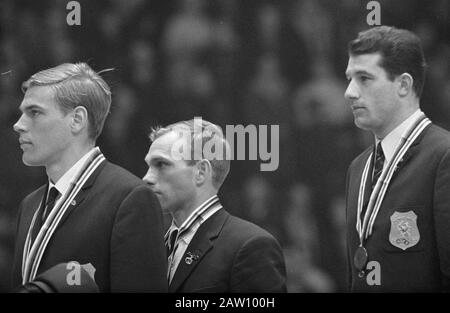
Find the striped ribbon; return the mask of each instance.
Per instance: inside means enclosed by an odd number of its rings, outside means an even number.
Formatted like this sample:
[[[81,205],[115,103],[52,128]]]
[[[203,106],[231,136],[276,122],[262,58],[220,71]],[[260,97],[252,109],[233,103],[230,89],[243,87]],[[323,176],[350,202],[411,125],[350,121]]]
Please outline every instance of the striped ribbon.
[[[71,182],[68,192],[56,202],[54,207],[46,219],[33,243],[31,243],[31,238],[32,230],[35,225],[38,209],[34,214],[26,239],[24,249],[22,263],[22,283],[24,284],[35,279],[42,257],[49,242],[61,220],[61,219],[82,187],[91,175],[96,169],[105,159],[98,146]]]
[[[219,204],[219,199],[217,195],[215,195],[209,199],[205,202],[189,216],[187,220],[180,226],[179,231],[177,237],[181,237],[184,233],[188,231],[194,223],[197,220],[204,215],[210,210],[212,209],[214,205]],[[169,232],[171,231],[167,231],[165,235],[165,241],[167,245],[169,238]],[[176,239],[175,242],[177,241]]]
[[[365,189],[365,184],[368,174],[373,151],[367,160],[362,174],[359,191],[358,200],[356,228],[360,239],[360,245],[362,246],[364,241],[372,234],[374,222],[378,213],[390,182],[398,164],[412,144],[422,132],[431,122],[426,116],[422,113],[408,130],[402,137],[400,142],[395,150],[394,155],[387,166],[383,170],[370,196],[370,199],[364,217],[363,223],[361,223],[361,214],[363,206]]]
[[[167,274],[169,279],[173,260],[178,246],[179,238],[181,238],[192,229],[193,225],[201,220],[205,216],[210,212],[214,210],[218,210],[222,208],[222,205],[220,204],[218,196],[214,194],[214,196],[207,200],[191,214],[188,218],[180,227],[177,235],[175,241],[175,246],[172,251],[168,258],[168,272]],[[166,232],[164,239],[167,246],[169,246],[170,235],[171,229]]]

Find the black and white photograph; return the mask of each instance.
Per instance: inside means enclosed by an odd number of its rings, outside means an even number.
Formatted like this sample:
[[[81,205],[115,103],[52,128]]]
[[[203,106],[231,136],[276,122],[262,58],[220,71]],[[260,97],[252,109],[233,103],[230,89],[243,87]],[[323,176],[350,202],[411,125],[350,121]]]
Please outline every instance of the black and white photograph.
[[[450,0],[336,0],[0,0],[0,293],[160,293],[159,301],[168,309],[188,312],[248,310],[256,312],[281,311],[293,294],[392,293],[450,293]]]

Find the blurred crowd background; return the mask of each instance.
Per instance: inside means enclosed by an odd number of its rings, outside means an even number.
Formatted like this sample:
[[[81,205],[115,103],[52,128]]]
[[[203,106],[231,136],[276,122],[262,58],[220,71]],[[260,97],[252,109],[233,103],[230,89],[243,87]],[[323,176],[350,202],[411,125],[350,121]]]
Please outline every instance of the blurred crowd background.
[[[277,172],[260,172],[260,161],[232,161],[231,171],[220,193],[221,200],[228,210],[269,230],[283,246],[288,272],[288,288],[290,292],[338,292],[346,290],[345,229],[345,180],[347,165],[373,141],[370,135],[357,129],[344,96],[346,86],[347,42],[367,27],[367,1],[359,0],[174,0],[111,0],[81,1],[81,26],[67,26],[67,1],[0,0],[0,80],[0,291],[8,291],[17,209],[24,196],[45,182],[46,177],[42,168],[27,167],[22,164],[20,148],[12,126],[19,117],[18,107],[22,99],[21,83],[35,72],[66,62],[86,61],[96,70],[115,68],[101,75],[112,87],[113,97],[111,112],[98,143],[106,157],[142,178],[146,170],[144,158],[149,146],[148,134],[152,126],[199,117],[221,125],[280,125],[280,163]],[[421,107],[435,123],[450,130],[450,0],[397,0],[381,2],[381,23],[411,29],[421,37],[429,67]]]

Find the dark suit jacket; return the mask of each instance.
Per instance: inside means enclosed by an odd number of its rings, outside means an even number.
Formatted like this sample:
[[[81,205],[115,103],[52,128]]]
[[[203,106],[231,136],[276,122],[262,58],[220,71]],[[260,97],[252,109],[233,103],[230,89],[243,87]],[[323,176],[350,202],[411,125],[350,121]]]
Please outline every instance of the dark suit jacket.
[[[393,176],[375,221],[372,234],[368,239],[365,245],[367,249],[370,261],[376,261],[380,263],[381,285],[368,286],[366,278],[359,278],[353,264],[353,258],[355,251],[359,244],[359,239],[356,229],[357,202],[360,182],[363,168],[372,148],[366,150],[352,162],[347,175],[347,235],[349,266],[349,279],[351,291],[397,292],[422,292],[448,290],[450,285],[450,133],[445,130],[434,125],[430,125],[425,129],[408,150]],[[403,212],[413,211],[417,216],[417,226],[420,236],[417,244],[404,250],[391,244],[389,238],[391,230],[391,216],[396,212]],[[369,194],[365,194],[365,206],[367,205]],[[370,190],[370,186],[366,183],[366,190]]]
[[[138,178],[122,168],[108,162],[104,161],[93,173],[75,198],[76,204],[69,207],[48,244],[38,270],[39,274],[60,263],[76,261],[82,264],[91,263],[96,269],[95,280],[101,292],[167,292],[167,281],[166,276],[167,262],[164,244],[161,209],[158,200],[150,189]],[[23,249],[26,237],[33,215],[41,200],[46,186],[42,186],[24,199],[20,206],[17,228],[12,280],[13,288],[21,284],[22,277],[21,273]]]
[[[222,209],[213,215],[200,226],[186,250],[184,255],[180,262],[169,287],[169,292],[205,292],[218,293],[241,292],[286,292],[286,286],[285,282],[286,278],[284,259],[281,249],[276,239],[267,232],[256,225],[233,216]],[[193,255],[192,263],[188,264],[189,254]]]

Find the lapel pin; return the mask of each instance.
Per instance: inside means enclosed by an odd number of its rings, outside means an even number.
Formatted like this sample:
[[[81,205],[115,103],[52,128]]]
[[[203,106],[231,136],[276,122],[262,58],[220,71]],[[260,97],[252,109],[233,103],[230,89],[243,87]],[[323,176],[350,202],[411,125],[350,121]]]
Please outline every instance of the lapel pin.
[[[185,259],[185,263],[189,265],[191,265],[193,261],[195,261],[199,259],[199,255],[194,254],[190,252],[187,252],[187,255]]]
[[[402,167],[404,160],[405,162],[405,157],[403,158],[401,158],[397,164],[395,168],[395,171],[394,172],[398,170]]]
[[[77,204],[76,200],[72,200],[71,205],[74,206]]]

